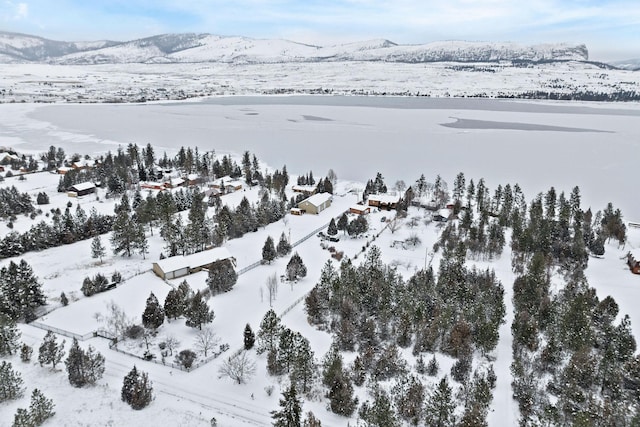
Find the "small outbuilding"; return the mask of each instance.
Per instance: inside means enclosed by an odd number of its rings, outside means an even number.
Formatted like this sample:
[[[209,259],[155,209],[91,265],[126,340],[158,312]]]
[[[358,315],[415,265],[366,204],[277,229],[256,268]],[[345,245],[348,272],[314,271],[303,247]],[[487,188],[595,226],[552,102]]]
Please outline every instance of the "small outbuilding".
[[[292,191],[296,193],[303,194],[306,196],[310,196],[316,193],[317,188],[316,186],[308,185],[293,185],[292,187]]]
[[[180,255],[163,259],[153,263],[153,270],[156,275],[165,280],[175,279],[181,277],[206,269],[214,263],[218,261],[226,260],[230,260],[235,268],[236,262],[227,249],[220,247],[185,256]]]
[[[68,193],[68,197],[81,197],[95,192],[96,188],[95,184],[91,182],[85,182],[77,184],[70,187]]]
[[[326,192],[324,193],[314,194],[314,195],[298,203],[298,208],[305,212],[305,213],[318,214],[331,205],[332,199],[332,194]]]
[[[640,274],[640,250],[636,250],[629,252],[627,255],[627,263],[632,273],[636,274]]]
[[[349,212],[355,214],[360,215],[364,215],[369,214],[371,209],[370,206],[357,204],[356,205],[352,205],[349,210]]]

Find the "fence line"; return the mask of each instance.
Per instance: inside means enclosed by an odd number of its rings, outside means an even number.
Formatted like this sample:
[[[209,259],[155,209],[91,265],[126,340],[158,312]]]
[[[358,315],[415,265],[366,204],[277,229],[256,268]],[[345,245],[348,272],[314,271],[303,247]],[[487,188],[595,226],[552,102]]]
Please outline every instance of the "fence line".
[[[80,341],[84,341],[90,338],[94,337],[94,331],[84,335],[80,335],[44,324],[36,321],[32,322],[28,324],[40,329],[53,332],[57,334],[65,336],[69,338],[74,338]]]
[[[218,352],[213,352],[210,356],[193,363],[188,369],[182,365],[171,362],[168,362],[164,359],[157,360],[156,358],[146,358],[143,356],[118,348],[118,343],[125,340],[125,338],[112,338],[109,344],[110,349],[125,355],[137,358],[141,360],[159,365],[166,366],[186,372],[190,372],[212,361],[228,350],[228,344],[225,349]],[[101,336],[97,330],[97,336]],[[105,331],[109,335],[113,335]]]

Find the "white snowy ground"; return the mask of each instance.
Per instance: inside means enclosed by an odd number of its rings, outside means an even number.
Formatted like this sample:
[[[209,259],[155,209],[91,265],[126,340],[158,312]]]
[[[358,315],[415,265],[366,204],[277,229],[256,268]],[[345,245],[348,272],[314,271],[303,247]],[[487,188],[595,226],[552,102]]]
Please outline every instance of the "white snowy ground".
[[[508,62],[463,64],[457,63],[393,63],[381,62],[346,62],[259,64],[223,64],[219,63],[179,64],[118,64],[87,66],[36,64],[0,64],[0,103],[19,102],[134,102],[141,100],[181,99],[214,95],[235,95],[265,93],[306,93],[328,89],[334,94],[419,94],[434,97],[487,97],[510,96],[537,91],[569,94],[582,92],[609,93],[621,91],[638,92],[640,85],[640,76],[637,72],[601,68],[597,65],[571,61],[545,64],[512,65]]]
[[[600,210],[609,199],[631,220],[640,218],[639,202],[632,198],[634,186],[633,174],[640,133],[636,116],[616,115],[617,110],[638,110],[635,105],[607,105],[614,115],[504,112],[476,110],[413,110],[358,107],[298,106],[228,106],[183,104],[131,106],[60,106],[2,105],[1,142],[24,152],[43,153],[51,144],[64,147],[67,152],[99,153],[133,141],[163,146],[170,155],[181,145],[200,147],[200,152],[214,148],[219,152],[250,150],[271,166],[279,168],[286,163],[290,173],[305,173],[312,168],[318,178],[331,166],[342,178],[364,181],[380,170],[391,187],[396,178],[410,183],[424,172],[429,180],[439,173],[451,183],[457,171],[464,171],[467,179],[485,177],[492,189],[499,183],[520,182],[528,199],[552,185],[567,192],[579,183],[584,204]],[[31,389],[37,386],[56,403],[57,414],[50,425],[175,425],[207,425],[214,415],[222,426],[270,424],[269,411],[277,409],[280,388],[275,379],[267,375],[265,357],[252,354],[258,365],[257,373],[246,385],[237,385],[217,374],[222,357],[188,374],[108,350],[107,341],[96,337],[80,344],[94,346],[107,357],[107,372],[97,387],[78,390],[69,385],[62,366],[56,372],[12,358],[13,365],[22,372],[27,388],[24,399],[0,405],[0,425],[9,424],[17,407],[26,407]],[[125,309],[129,316],[139,319],[150,290],[162,301],[171,287],[148,271],[163,247],[155,231],[146,260],[135,254],[131,259],[109,255],[101,265],[90,257],[89,241],[22,256],[44,283],[44,290],[52,306],[59,305],[57,299],[61,291],[71,296],[72,304],[49,313],[40,322],[82,334],[99,326],[94,317],[111,300]],[[267,275],[283,273],[288,257],[241,275],[233,291],[209,300],[217,316],[211,327],[231,348],[224,356],[241,347],[243,326],[249,322],[255,330],[269,306],[264,288]],[[640,311],[635,303],[640,295],[640,277],[631,275],[621,259],[628,249],[640,247],[640,231],[631,228],[627,248],[608,247],[603,259],[591,259],[587,275],[601,298],[611,294],[619,304],[621,315],[629,313],[636,338],[640,343]],[[511,335],[511,272],[508,248],[500,259],[490,264],[504,285],[507,322],[500,330],[501,340],[493,355],[498,381],[489,421],[490,426],[517,425],[518,411],[510,391]],[[332,208],[318,216],[291,217],[227,244],[241,267],[258,260],[267,234],[277,239],[283,231],[294,241],[328,221],[354,203],[355,195],[336,196]],[[381,248],[385,262],[396,262],[407,277],[427,262],[439,229],[421,222],[418,229],[385,230],[374,242]],[[279,314],[311,289],[329,255],[315,236],[296,248],[310,271],[307,277],[292,287],[282,283],[273,309]],[[477,130],[462,131],[438,126],[452,115],[463,118],[547,124],[603,130],[614,133],[584,133]],[[147,410],[135,412],[119,400],[122,379],[134,364],[148,372],[156,390],[156,399]],[[318,360],[327,352],[331,337],[308,326],[301,303],[283,317],[284,324],[308,337]],[[83,278],[99,271],[109,275],[118,269],[128,280],[115,290],[86,299],[79,290]],[[1,186],[15,185],[22,191],[48,191],[53,205],[63,208],[69,198],[54,194],[58,176],[38,173],[23,181],[8,178]],[[328,426],[343,426],[356,422],[330,414],[322,401],[305,402],[305,410],[311,410]],[[173,333],[186,348],[193,345],[194,331],[177,322],[162,326],[160,334]],[[357,254],[367,240],[344,238],[334,246],[349,256]],[[394,240],[401,240],[416,231],[423,243],[413,251],[389,247]],[[32,326],[22,325],[23,341],[37,349],[45,332]],[[101,203],[91,196],[78,200],[87,212],[92,205],[107,213],[114,207],[100,195]],[[371,236],[384,226],[380,219],[387,211],[370,215]],[[204,288],[205,274],[196,274],[186,278],[193,288]],[[226,196],[228,204],[236,205],[244,194],[253,199],[255,190]],[[448,372],[453,361],[440,355],[440,376]],[[28,227],[29,220],[21,217],[16,223],[17,231]],[[304,120],[303,115],[329,118],[334,121]],[[263,388],[275,384],[274,394],[268,397]],[[48,114],[55,124],[42,121],[42,114]],[[408,217],[424,214],[413,209]],[[10,230],[0,223],[0,234]],[[438,254],[431,261],[437,266]]]

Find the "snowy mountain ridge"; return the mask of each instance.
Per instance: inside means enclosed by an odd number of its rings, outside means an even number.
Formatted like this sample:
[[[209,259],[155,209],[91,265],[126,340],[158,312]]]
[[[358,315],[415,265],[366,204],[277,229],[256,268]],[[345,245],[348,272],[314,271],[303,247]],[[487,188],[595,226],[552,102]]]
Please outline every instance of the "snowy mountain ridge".
[[[40,62],[70,65],[82,64],[163,63],[225,63],[258,64],[317,62],[364,61],[418,63],[432,62],[543,61],[573,60],[588,61],[588,50],[584,44],[554,44],[522,45],[514,43],[502,43],[451,41],[443,41],[417,45],[400,45],[385,39],[379,39],[329,46],[317,46],[280,39],[256,39],[238,36],[223,36],[191,33],[159,35],[125,42],[104,41],[88,42],[72,42],[54,41],[35,36],[4,32],[0,32],[0,63],[29,63]]]

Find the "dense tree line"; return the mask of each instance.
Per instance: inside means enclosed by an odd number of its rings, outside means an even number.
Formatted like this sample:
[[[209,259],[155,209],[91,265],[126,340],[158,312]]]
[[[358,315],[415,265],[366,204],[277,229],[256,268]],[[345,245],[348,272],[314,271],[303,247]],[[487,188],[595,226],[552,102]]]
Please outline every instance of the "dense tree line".
[[[0,241],[0,258],[14,257],[30,251],[41,250],[65,244],[69,244],[111,231],[114,218],[113,216],[100,214],[93,208],[88,216],[79,205],[73,215],[68,207],[63,214],[58,208],[51,211],[52,224],[42,221],[32,227],[24,233],[10,232]]]
[[[6,187],[0,188],[0,219],[7,219],[22,214],[30,214],[36,211],[30,196],[26,193],[20,193],[14,185],[10,187]]]
[[[626,232],[621,213],[609,204],[603,212],[592,213],[581,209],[579,188],[575,187],[568,198],[552,188],[545,194],[538,195],[530,204],[528,212],[523,209],[514,216],[512,242],[513,253],[512,264],[517,276],[514,283],[514,321],[512,325],[514,361],[512,365],[514,397],[518,400],[522,425],[632,425],[640,420],[638,400],[640,385],[640,360],[635,354],[636,346],[628,316],[620,316],[618,305],[610,296],[600,300],[585,278],[584,271],[588,264],[589,254],[603,255],[605,241],[625,242]],[[564,284],[557,293],[551,291],[551,275],[562,278]]]

